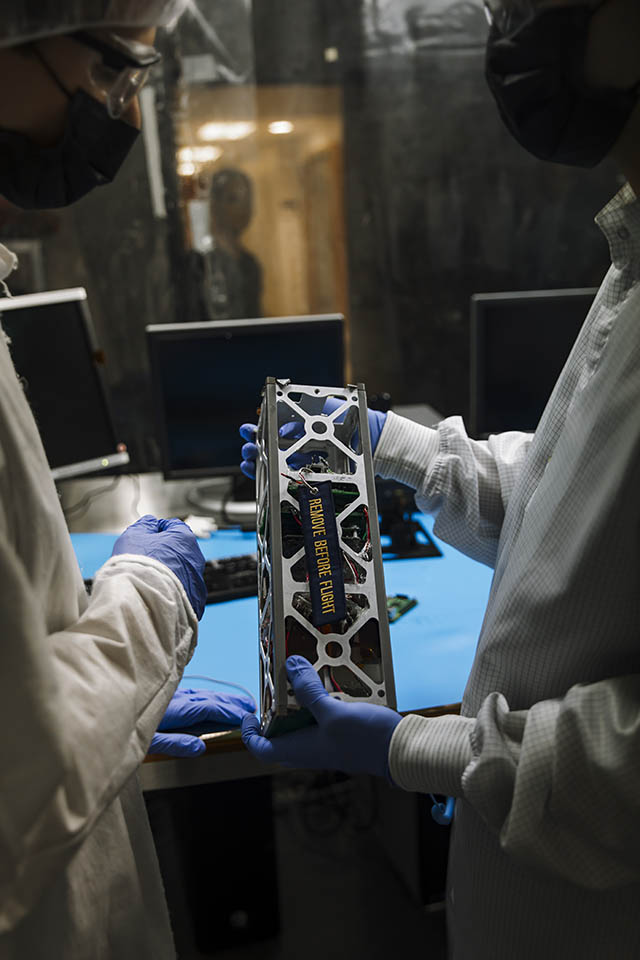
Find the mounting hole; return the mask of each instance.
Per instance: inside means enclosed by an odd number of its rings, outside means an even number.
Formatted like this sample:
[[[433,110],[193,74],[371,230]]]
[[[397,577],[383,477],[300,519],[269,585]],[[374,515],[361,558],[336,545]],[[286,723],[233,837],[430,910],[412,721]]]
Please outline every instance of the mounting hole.
[[[332,640],[327,643],[325,649],[327,655],[333,658],[339,658],[343,653],[343,649],[342,645],[338,642]]]
[[[325,422],[319,421],[314,421],[311,426],[313,431],[319,434],[327,433],[327,426]]]
[[[378,690],[377,693],[380,698],[382,698],[386,695],[385,694],[384,690]]]
[[[319,394],[320,392],[319,388],[316,388],[315,390],[315,394]]]
[[[283,392],[281,391],[277,391],[277,396],[283,396]]]
[[[356,396],[352,396],[351,400],[355,403],[357,403],[357,398]]]

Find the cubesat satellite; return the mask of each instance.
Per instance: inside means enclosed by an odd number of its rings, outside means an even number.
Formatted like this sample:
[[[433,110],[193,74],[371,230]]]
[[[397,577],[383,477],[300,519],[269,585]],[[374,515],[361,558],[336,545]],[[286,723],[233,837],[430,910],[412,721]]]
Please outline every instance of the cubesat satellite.
[[[272,737],[313,722],[308,712],[298,706],[286,678],[285,659],[290,654],[303,655],[314,665],[329,695],[346,700],[396,706],[366,398],[364,386],[327,387],[300,385],[268,377],[264,388],[257,435],[258,449],[256,475],[262,732]]]

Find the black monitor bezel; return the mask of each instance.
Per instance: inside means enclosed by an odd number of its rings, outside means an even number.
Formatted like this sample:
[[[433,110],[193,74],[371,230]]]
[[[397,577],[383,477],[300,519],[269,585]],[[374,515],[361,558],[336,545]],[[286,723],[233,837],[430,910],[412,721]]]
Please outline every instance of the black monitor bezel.
[[[594,298],[598,290],[597,286],[575,288],[517,291],[473,294],[470,299],[470,375],[469,379],[470,399],[469,434],[474,439],[486,439],[490,434],[478,429],[486,424],[484,404],[486,385],[484,374],[485,366],[484,362],[486,337],[486,326],[489,309],[496,304],[508,304],[521,305],[525,302],[536,303],[549,303],[581,298]]]
[[[340,364],[344,373],[346,369],[345,326],[344,314],[337,313],[274,317],[246,318],[231,320],[203,321],[190,323],[146,325],[146,333],[151,375],[153,409],[161,457],[161,469],[165,480],[195,480],[216,477],[236,476],[241,474],[239,464],[224,466],[187,469],[171,469],[169,457],[168,434],[165,426],[164,407],[159,372],[157,345],[168,340],[185,340],[189,333],[197,333],[198,337],[220,338],[227,331],[247,330],[247,335],[258,326],[263,333],[271,329],[283,333],[287,328],[295,330],[311,323],[334,323],[340,326],[342,354]],[[334,385],[340,388],[345,387],[343,383]],[[238,454],[242,442],[239,437]]]
[[[84,287],[73,287],[21,295],[0,302],[0,324],[4,313],[19,316],[21,310],[73,303],[77,306],[87,349],[87,355],[91,360],[91,366],[95,374],[99,399],[101,403],[106,425],[113,441],[113,447],[111,451],[104,450],[103,458],[110,458],[127,448],[123,442],[118,440],[112,409],[109,389],[104,368],[105,362],[97,359],[102,352],[89,308],[87,292]],[[69,464],[62,464],[51,468],[53,475],[63,477],[67,470],[72,470],[78,464],[97,461],[100,457],[88,461],[84,458]],[[103,472],[96,467],[89,472]]]

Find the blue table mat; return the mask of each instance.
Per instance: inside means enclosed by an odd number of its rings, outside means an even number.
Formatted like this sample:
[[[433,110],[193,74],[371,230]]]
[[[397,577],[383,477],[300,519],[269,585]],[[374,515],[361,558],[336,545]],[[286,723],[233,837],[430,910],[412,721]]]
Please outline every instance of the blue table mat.
[[[466,557],[437,539],[443,557],[384,561],[386,594],[405,594],[418,600],[418,605],[390,626],[398,711],[406,711],[439,706],[460,701],[473,658],[490,588],[492,570]],[[200,625],[198,645],[180,686],[217,686],[204,681],[186,679],[192,673],[241,684],[259,698],[257,618],[257,597],[207,605]],[[71,536],[83,576],[90,578],[110,555],[116,535],[77,533]],[[199,543],[206,559],[254,552],[256,548],[255,534],[232,530],[221,530]],[[421,521],[432,535],[433,520],[421,516]]]

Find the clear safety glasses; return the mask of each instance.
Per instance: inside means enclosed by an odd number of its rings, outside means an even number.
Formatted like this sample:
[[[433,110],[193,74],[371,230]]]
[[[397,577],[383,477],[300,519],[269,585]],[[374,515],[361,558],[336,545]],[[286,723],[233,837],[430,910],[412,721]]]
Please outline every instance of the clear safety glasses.
[[[504,36],[517,30],[534,15],[536,7],[535,0],[483,0],[486,17],[490,25],[494,27]]]
[[[90,77],[92,84],[103,94],[109,115],[115,119],[122,116],[145,82],[152,66],[161,60],[161,55],[154,47],[114,34],[108,34],[99,36],[83,31],[79,31],[72,34],[73,39],[95,51],[97,55],[90,67]]]
[[[561,6],[585,6],[595,10],[608,0],[566,0],[566,4],[559,1],[554,3],[549,0],[483,0],[484,9],[488,21],[503,37],[512,34],[533,18],[535,14]]]

